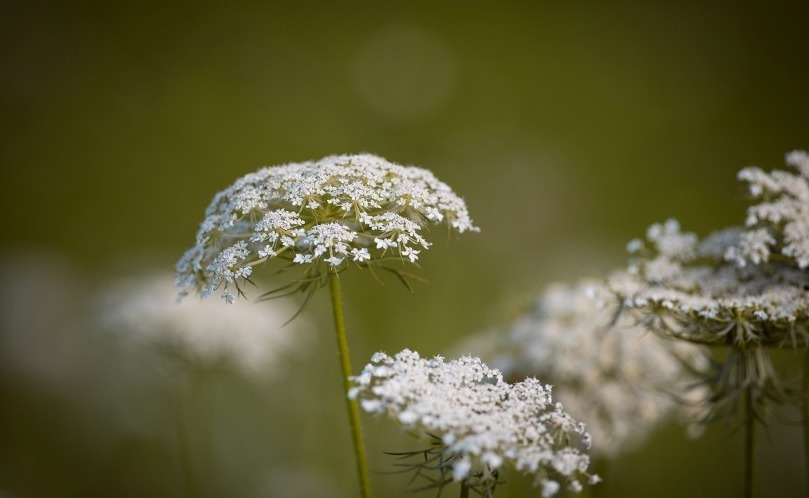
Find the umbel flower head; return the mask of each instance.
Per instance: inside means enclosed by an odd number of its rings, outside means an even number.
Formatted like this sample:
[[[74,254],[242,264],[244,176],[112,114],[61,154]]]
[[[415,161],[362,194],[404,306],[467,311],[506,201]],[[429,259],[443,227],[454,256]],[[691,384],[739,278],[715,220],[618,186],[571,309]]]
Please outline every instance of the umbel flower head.
[[[259,377],[283,373],[283,360],[292,353],[301,353],[308,340],[311,331],[305,321],[298,321],[294,327],[281,327],[291,310],[289,304],[278,300],[271,306],[253,306],[246,302],[240,302],[230,306],[223,302],[203,304],[200,300],[186,300],[180,303],[175,302],[176,289],[170,275],[157,274],[144,277],[122,279],[114,282],[105,288],[99,299],[100,311],[99,319],[103,327],[121,334],[128,343],[141,347],[170,347],[172,353],[201,365],[218,365],[224,359],[246,374]]]
[[[431,246],[422,233],[422,228],[443,224],[460,233],[479,230],[473,225],[463,200],[429,171],[418,167],[396,165],[372,154],[330,156],[316,161],[263,168],[239,179],[231,186],[214,197],[197,234],[196,243],[177,264],[177,283],[184,293],[196,288],[204,297],[220,289],[226,301],[233,302],[240,292],[239,281],[248,279],[256,266],[275,259],[307,267],[307,275],[312,281],[329,271],[339,271],[352,264],[364,267],[396,261],[415,263],[422,252]]]
[[[741,348],[764,346],[799,348],[809,344],[809,295],[806,290],[808,273],[789,263],[759,260],[757,264],[748,259],[739,260],[741,252],[750,255],[750,233],[740,229],[731,229],[718,232],[700,242],[694,233],[682,233],[676,220],[670,220],[663,224],[653,225],[646,234],[651,247],[640,241],[630,242],[630,249],[641,256],[631,262],[628,273],[616,274],[609,284],[621,298],[623,307],[637,312],[648,326],[667,335],[697,343],[732,345]]]
[[[748,208],[746,227],[721,230],[701,241],[695,234],[681,232],[676,219],[651,226],[647,233],[648,244],[640,240],[631,241],[627,249],[636,256],[629,268],[630,275],[614,279],[613,287],[622,296],[624,307],[644,312],[655,327],[677,337],[697,342],[731,344],[741,347],[749,346],[802,347],[809,343],[809,269],[809,156],[804,151],[787,154],[787,163],[798,170],[798,174],[777,170],[768,174],[753,166],[740,171],[739,178],[748,182],[753,199],[762,201]]]
[[[745,168],[739,174],[739,178],[748,182],[753,199],[760,202],[749,208],[745,227],[721,230],[702,240],[692,233],[682,232],[676,220],[650,226],[645,241],[633,240],[627,248],[635,257],[630,263],[628,273],[622,273],[611,279],[610,286],[623,304],[650,329],[671,337],[696,343],[724,345],[732,347],[717,380],[715,399],[732,398],[747,390],[754,390],[758,399],[784,399],[784,393],[765,348],[802,348],[809,345],[809,219],[809,157],[804,151],[787,154],[787,163],[798,170],[798,174],[781,171],[766,173],[756,168]]]
[[[488,497],[493,492],[499,469],[507,463],[522,472],[533,474],[543,489],[543,496],[552,496],[560,487],[561,480],[573,491],[582,490],[581,478],[597,483],[598,477],[588,475],[590,437],[584,426],[565,412],[561,404],[552,402],[551,387],[532,378],[513,384],[504,381],[501,373],[484,365],[479,358],[465,357],[447,362],[440,356],[423,360],[416,351],[404,350],[393,357],[377,352],[361,373],[352,379],[356,385],[349,391],[349,396],[360,400],[361,407],[367,412],[388,414],[404,428],[420,436],[435,438],[438,459],[432,468],[441,474],[435,484],[440,487],[452,481],[462,482]]]
[[[609,294],[602,281],[589,278],[574,285],[554,284],[536,297],[529,309],[505,328],[479,336],[486,339],[482,355],[499,368],[507,378],[522,378],[528,375],[544,379],[555,386],[555,396],[573,416],[584,422],[593,438],[592,455],[612,457],[641,442],[654,427],[667,418],[675,416],[695,428],[704,415],[697,402],[707,395],[704,389],[695,387],[698,372],[705,373],[710,367],[709,356],[703,347],[680,341],[665,340],[638,326],[625,314],[616,319],[614,306],[608,306]]]

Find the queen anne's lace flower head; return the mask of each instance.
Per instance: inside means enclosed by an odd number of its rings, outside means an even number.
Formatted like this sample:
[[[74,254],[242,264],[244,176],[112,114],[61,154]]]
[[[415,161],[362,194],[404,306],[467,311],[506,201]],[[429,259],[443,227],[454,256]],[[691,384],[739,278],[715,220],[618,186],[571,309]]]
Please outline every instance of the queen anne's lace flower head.
[[[99,299],[100,322],[105,328],[121,333],[128,343],[140,346],[172,346],[185,357],[202,364],[216,364],[225,358],[246,374],[258,375],[281,373],[281,359],[293,352],[301,352],[308,339],[310,331],[305,321],[286,327],[281,327],[292,310],[285,302],[277,301],[267,306],[254,306],[244,302],[229,306],[224,303],[203,303],[199,300],[185,300],[179,303],[175,299],[176,290],[169,275],[156,274],[144,277],[123,279],[108,286]]]
[[[809,153],[796,151],[787,155],[786,160],[798,173],[777,170],[767,173],[756,167],[743,168],[737,176],[749,184],[749,190],[756,203],[748,208],[745,227],[721,230],[700,241],[694,234],[683,233],[675,220],[652,226],[647,233],[648,244],[637,240],[629,244],[636,257],[630,264],[630,275],[613,279],[612,286],[622,298],[625,307],[644,313],[650,324],[675,336],[698,342],[731,344],[741,347],[756,345],[798,348],[809,343],[809,272]]]
[[[809,294],[806,289],[807,272],[788,262],[753,258],[754,251],[748,251],[743,265],[734,258],[740,248],[762,245],[751,240],[753,232],[742,229],[730,229],[715,233],[700,242],[695,235],[681,233],[676,222],[671,220],[650,230],[649,247],[642,243],[635,245],[637,258],[630,264],[628,272],[616,273],[608,283],[626,311],[646,328],[667,337],[700,344],[729,346],[728,353],[721,364],[719,372],[706,381],[711,390],[706,406],[711,417],[737,414],[742,394],[750,392],[757,410],[772,401],[781,403],[790,399],[772,363],[768,348],[802,348],[809,345]]]
[[[809,275],[795,265],[767,260],[763,253],[766,242],[757,237],[758,230],[729,229],[716,233],[700,242],[693,233],[682,233],[676,220],[670,220],[664,224],[651,226],[648,236],[649,248],[642,241],[634,245],[636,257],[630,264],[628,273],[618,273],[611,278],[610,287],[621,298],[623,307],[639,314],[644,322],[655,330],[674,337],[698,343],[733,345],[739,347],[756,346],[801,347],[809,343],[809,294],[805,288]],[[737,258],[740,251],[745,251],[744,264],[739,264]]]
[[[533,474],[542,486],[544,496],[551,496],[559,487],[559,480],[565,481],[570,489],[577,491],[582,488],[581,478],[588,478],[592,484],[599,479],[588,474],[590,437],[584,426],[565,412],[561,404],[552,401],[551,387],[531,378],[515,384],[507,384],[499,371],[489,368],[477,358],[463,357],[446,363],[441,356],[424,360],[415,352],[404,350],[393,357],[377,352],[359,376],[351,378],[355,384],[348,396],[358,399],[364,411],[389,415],[405,428],[418,434],[439,438],[450,463],[453,481],[467,481],[474,477],[476,485],[489,491],[497,481],[497,470],[508,462],[519,471]]]
[[[350,264],[367,265],[393,260],[416,262],[421,252],[431,246],[422,234],[422,228],[443,223],[460,233],[479,230],[471,221],[464,201],[429,171],[418,167],[396,165],[372,154],[331,156],[315,161],[264,168],[241,178],[213,199],[197,234],[196,243],[177,264],[177,282],[184,293],[195,287],[204,297],[221,288],[225,299],[232,303],[239,291],[238,280],[249,278],[255,266],[272,259],[282,259],[295,264],[312,266],[325,265],[328,269],[338,270]]]
[[[787,162],[798,170],[797,174],[777,170],[768,174],[756,168],[744,168],[738,176],[750,184],[750,191],[756,203],[748,209],[745,227],[721,230],[700,241],[695,234],[681,232],[675,220],[650,227],[646,242],[634,241],[629,245],[634,256],[627,273],[617,274],[609,283],[625,309],[633,313],[648,328],[664,335],[696,343],[731,346],[713,386],[713,401],[719,403],[729,399],[738,402],[741,393],[749,393],[758,405],[770,400],[784,401],[789,399],[773,367],[768,348],[800,348],[809,346],[809,192],[809,156],[804,151],[787,154]]]
[[[486,339],[481,354],[499,368],[507,378],[522,378],[527,375],[545,379],[555,386],[554,395],[565,407],[568,412],[584,422],[593,438],[593,455],[612,457],[642,441],[653,427],[673,414],[696,429],[703,415],[696,401],[706,396],[705,390],[693,386],[698,378],[691,372],[705,372],[710,364],[706,351],[701,347],[678,341],[664,340],[635,325],[628,316],[623,316],[613,323],[616,307],[607,305],[609,299],[608,292],[601,280],[583,280],[575,285],[555,284],[540,294],[529,309],[504,329],[478,336]]]

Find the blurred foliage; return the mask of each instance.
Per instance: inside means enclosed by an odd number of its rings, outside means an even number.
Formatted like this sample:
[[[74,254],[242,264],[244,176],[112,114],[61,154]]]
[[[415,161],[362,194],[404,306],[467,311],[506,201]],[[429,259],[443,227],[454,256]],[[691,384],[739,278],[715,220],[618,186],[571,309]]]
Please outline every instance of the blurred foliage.
[[[482,233],[438,241],[423,260],[422,275],[430,281],[409,294],[393,280],[383,286],[358,272],[345,279],[347,319],[357,370],[375,350],[398,351],[405,347],[436,355],[465,335],[503,320],[521,299],[551,281],[604,272],[624,262],[624,244],[652,223],[676,215],[685,229],[703,233],[743,221],[744,192],[734,175],[742,166],[783,167],[783,153],[809,146],[809,62],[805,26],[807,2],[605,3],[454,2],[235,3],[10,1],[0,4],[0,143],[4,304],[0,376],[0,496],[351,496],[354,484],[326,299],[316,299],[307,312],[320,321],[323,337],[309,358],[297,360],[284,381],[258,382],[235,373],[188,365],[181,383],[137,375],[132,363],[151,359],[124,354],[114,340],[83,324],[82,298],[100,282],[151,267],[169,268],[191,242],[210,198],[236,178],[261,166],[364,150],[429,169],[465,198]],[[644,448],[613,463],[603,488],[609,496],[733,496],[740,491],[740,439],[719,426],[700,441],[684,441],[679,430],[663,431]],[[804,490],[797,428],[775,424],[761,450],[761,486],[778,487],[765,495],[800,496]],[[368,418],[370,455],[402,450],[403,437]],[[380,496],[402,495],[403,483],[383,474],[373,476]],[[530,487],[516,476],[502,495],[527,493]],[[380,455],[371,466],[382,470],[390,463]]]

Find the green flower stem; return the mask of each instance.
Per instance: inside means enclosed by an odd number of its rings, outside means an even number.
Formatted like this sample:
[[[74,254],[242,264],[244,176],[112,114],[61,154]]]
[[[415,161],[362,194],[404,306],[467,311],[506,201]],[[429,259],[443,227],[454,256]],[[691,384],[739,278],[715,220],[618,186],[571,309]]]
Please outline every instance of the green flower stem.
[[[803,407],[803,438],[804,446],[805,468],[805,476],[807,480],[807,496],[809,496],[809,348],[807,348],[804,360],[804,373],[802,390],[801,394]]]
[[[329,275],[329,282],[334,319],[341,364],[344,387],[343,391],[347,404],[348,415],[351,427],[362,498],[371,498],[371,488],[360,420],[360,413],[357,401],[347,396],[350,386],[349,378],[352,374],[352,370],[343,311],[342,301],[338,275],[332,271]]]
[[[185,493],[184,498],[196,498],[198,494],[196,490],[191,461],[191,453],[189,447],[188,427],[184,421],[179,408],[175,408],[175,421],[179,440],[178,444],[179,448],[180,466],[182,477],[182,481]]]
[[[461,482],[460,493],[460,498],[468,498],[469,496],[469,487],[466,482],[465,480]]]
[[[745,439],[744,446],[745,450],[744,479],[744,498],[752,498],[754,495],[755,479],[755,428],[756,420],[754,412],[753,387],[746,388],[745,395]]]

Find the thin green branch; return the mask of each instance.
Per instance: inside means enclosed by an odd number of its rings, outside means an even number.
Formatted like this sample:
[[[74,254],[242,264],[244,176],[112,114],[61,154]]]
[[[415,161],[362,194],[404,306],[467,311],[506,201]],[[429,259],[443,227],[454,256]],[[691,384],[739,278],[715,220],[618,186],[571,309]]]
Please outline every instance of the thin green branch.
[[[350,386],[349,378],[352,374],[352,370],[344,318],[342,301],[338,275],[334,272],[329,272],[329,282],[334,320],[341,363],[343,382],[343,394],[346,400],[353,441],[362,498],[371,498],[371,488],[360,420],[359,406],[356,400],[347,397]]]

